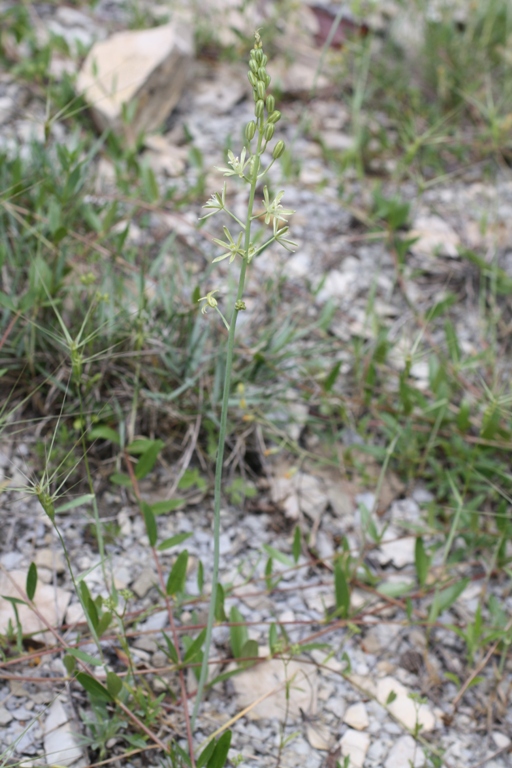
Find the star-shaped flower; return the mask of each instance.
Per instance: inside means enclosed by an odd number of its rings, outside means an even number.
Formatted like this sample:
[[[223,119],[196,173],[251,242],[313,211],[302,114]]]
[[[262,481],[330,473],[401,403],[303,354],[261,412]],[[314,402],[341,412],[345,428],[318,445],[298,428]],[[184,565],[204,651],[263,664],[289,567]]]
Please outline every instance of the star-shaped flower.
[[[230,149],[228,152],[228,163],[231,167],[231,169],[223,167],[217,167],[217,170],[221,171],[226,176],[238,175],[240,178],[244,178],[246,168],[251,161],[250,156],[246,161],[246,155],[247,151],[244,146],[239,160]]]
[[[265,211],[265,224],[269,224],[272,218],[278,221],[282,221],[286,222],[288,216],[292,215],[295,211],[290,209],[284,209],[280,202],[284,194],[284,190],[279,192],[271,202],[267,186],[265,186],[263,192],[264,197],[263,204]]]
[[[202,208],[212,209],[212,211],[201,217],[201,220],[205,220],[216,213],[220,211],[225,210],[226,196],[226,182],[224,182],[222,193],[215,192],[208,201]]]
[[[236,241],[235,242],[228,228],[224,225],[223,229],[226,237],[226,242],[216,238],[213,241],[227,251],[214,259],[212,263],[215,263],[223,260],[229,258],[232,264],[237,254],[244,258],[245,254],[244,250],[241,246],[243,237],[243,232],[240,232]]]

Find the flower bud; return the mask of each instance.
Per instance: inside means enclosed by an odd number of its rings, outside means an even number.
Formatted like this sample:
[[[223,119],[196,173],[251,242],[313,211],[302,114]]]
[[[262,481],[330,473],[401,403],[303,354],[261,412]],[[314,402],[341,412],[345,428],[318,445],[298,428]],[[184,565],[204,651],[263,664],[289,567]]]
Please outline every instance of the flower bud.
[[[266,100],[266,107],[269,114],[273,113],[275,109],[275,100],[274,96],[270,95],[269,95]]]
[[[261,63],[263,67],[265,67],[268,61],[268,58],[266,54],[263,54],[261,58]]]
[[[264,110],[264,102],[262,99],[258,99],[255,105],[255,113],[256,117],[260,118],[263,116]]]
[[[275,127],[272,123],[268,123],[265,128],[264,133],[264,137],[267,142],[271,140],[274,134]]]
[[[258,70],[258,65],[256,61],[252,58],[251,58],[249,62],[249,66],[252,72],[256,74],[257,74]]]
[[[265,81],[267,89],[268,87],[269,86],[271,81],[271,77],[267,74],[265,76]]]
[[[285,149],[285,144],[283,140],[279,140],[274,147],[272,154],[273,159],[276,160],[282,155]]]
[[[256,130],[256,122],[252,121],[248,123],[247,124],[245,128],[245,134],[246,140],[250,142],[254,137]]]
[[[249,81],[255,89],[258,83],[258,80],[255,74],[251,71],[249,72],[248,73],[248,77]]]
[[[254,57],[258,64],[261,64],[263,57],[263,51],[259,48],[254,50],[250,53],[254,52]]]
[[[260,80],[258,80],[256,89],[259,99],[265,99],[266,88],[264,83]]]
[[[281,112],[277,110],[275,110],[269,115],[268,120],[268,122],[274,124],[278,122],[280,120],[281,116]]]
[[[265,82],[266,76],[266,71],[264,67],[259,67],[256,74],[257,74],[259,80],[262,80],[260,81]]]

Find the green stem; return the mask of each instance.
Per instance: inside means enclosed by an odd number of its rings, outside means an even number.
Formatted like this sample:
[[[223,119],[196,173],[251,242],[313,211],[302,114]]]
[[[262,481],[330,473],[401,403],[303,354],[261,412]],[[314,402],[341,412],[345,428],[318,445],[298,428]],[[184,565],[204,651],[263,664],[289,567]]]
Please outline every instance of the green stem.
[[[223,462],[227,425],[236,324],[239,311],[236,307],[243,297],[247,268],[247,258],[243,258],[236,298],[228,334],[224,384],[215,477],[214,500],[214,546],[212,583],[206,631],[204,651],[198,688],[191,720],[191,727],[193,731],[201,702],[208,672],[208,664],[215,613],[220,554],[220,516]],[[255,162],[252,170],[251,183],[245,228],[245,238],[244,247],[246,255],[249,251],[251,232],[252,214],[258,177],[259,166],[263,135],[263,119],[259,120],[258,142],[255,154]]]

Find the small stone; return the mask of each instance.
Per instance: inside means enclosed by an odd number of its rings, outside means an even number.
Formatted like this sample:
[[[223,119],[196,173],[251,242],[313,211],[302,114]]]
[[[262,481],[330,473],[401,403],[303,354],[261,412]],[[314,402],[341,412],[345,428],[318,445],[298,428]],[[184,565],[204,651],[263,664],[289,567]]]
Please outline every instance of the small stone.
[[[132,576],[129,568],[124,566],[122,566],[113,568],[113,574],[114,582],[116,589],[121,590],[127,588],[130,583]]]
[[[511,743],[511,739],[502,733],[497,731],[493,731],[491,735],[498,749],[506,749]]]
[[[77,89],[89,103],[93,117],[100,130],[111,128],[125,135],[132,142],[140,133],[158,129],[180,98],[187,79],[193,54],[193,35],[191,26],[173,22],[151,29],[120,32],[103,41],[96,43],[90,51],[78,76]],[[134,112],[130,121],[123,120],[123,114]]]
[[[412,243],[410,249],[415,256],[422,257],[429,257],[439,255],[451,258],[458,258],[458,247],[461,245],[459,236],[447,222],[437,215],[419,214],[413,223],[413,227],[409,233],[409,237],[416,238],[416,242]]]
[[[349,757],[351,768],[363,768],[365,757],[370,745],[370,737],[367,733],[363,733],[349,728],[340,741],[340,745],[343,757]]]
[[[300,709],[309,714],[316,687],[316,671],[311,666],[292,660],[287,664],[286,670],[281,660],[269,660],[242,672],[234,677],[232,681],[240,708],[248,707],[247,717],[251,720],[282,718],[285,712],[289,711],[290,716],[300,717]],[[291,681],[290,696],[288,704],[286,698],[285,683],[287,679]],[[260,697],[265,697],[261,702],[252,707],[254,701]],[[271,696],[264,696],[270,691],[274,691]]]
[[[158,649],[156,642],[150,637],[144,635],[139,637],[135,640],[133,644],[135,648],[149,652],[154,654]]]
[[[68,606],[65,616],[65,620],[67,625],[73,626],[82,623],[86,623],[86,619],[84,611],[81,604],[77,602]]]
[[[47,623],[56,628],[61,624],[72,594],[59,587],[38,582],[33,599],[34,604],[39,613]],[[12,605],[4,597],[14,597],[19,599],[21,595],[18,588],[24,593],[26,584],[27,572],[23,570],[14,570],[9,573],[0,573],[0,633],[6,633],[9,622],[14,623],[14,615]],[[38,617],[29,606],[21,604],[17,606],[19,620],[24,634],[35,634],[37,640],[42,640],[48,644],[54,645],[56,641],[52,634],[46,630],[46,626]]]
[[[143,598],[156,583],[157,578],[155,573],[150,568],[145,568],[132,585],[132,590],[139,598]]]
[[[27,721],[31,719],[31,714],[29,710],[24,706],[23,706],[11,711],[13,718],[19,721]]]
[[[377,558],[381,566],[385,566],[391,564],[396,568],[400,569],[410,564],[414,563],[416,537],[401,537],[396,529],[389,527],[385,533],[377,554]]]
[[[162,610],[156,612],[150,616],[143,622],[139,626],[139,630],[144,632],[157,631],[164,629],[167,625],[169,619],[168,614],[166,610]]]
[[[332,739],[332,731],[323,723],[320,722],[313,725],[308,723],[306,727],[306,738],[312,748],[321,751],[329,751]]]
[[[83,760],[85,756],[79,742],[78,729],[70,719],[64,707],[62,697],[58,697],[50,706],[44,726],[44,748],[47,761],[49,765],[69,766]]]
[[[3,707],[0,707],[0,726],[6,725],[11,722],[13,718],[13,714]]]
[[[377,700],[390,711],[392,715],[410,730],[413,730],[418,724],[422,726],[422,732],[425,733],[433,730],[435,726],[435,716],[427,704],[423,703],[419,704],[408,696],[410,691],[398,681],[391,677],[386,677],[378,681],[377,686]]]
[[[405,735],[397,739],[390,751],[384,766],[387,768],[422,768],[425,764],[425,756],[423,751],[410,735]]]
[[[368,727],[369,723],[368,715],[364,703],[360,702],[349,707],[345,713],[343,720],[349,726],[359,731]]]
[[[58,574],[64,573],[65,568],[65,564],[63,556],[58,550],[46,549],[41,549],[36,552],[34,560],[37,567],[47,568],[49,570],[53,572],[54,570]]]
[[[161,650],[157,650],[152,657],[152,662],[154,667],[159,668],[163,668],[169,665],[169,660],[165,653]]]

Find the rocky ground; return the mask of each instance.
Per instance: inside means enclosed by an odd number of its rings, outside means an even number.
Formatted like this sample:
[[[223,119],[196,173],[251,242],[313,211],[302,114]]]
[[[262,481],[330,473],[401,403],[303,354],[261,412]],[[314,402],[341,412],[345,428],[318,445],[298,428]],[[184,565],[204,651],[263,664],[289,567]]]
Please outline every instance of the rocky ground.
[[[214,686],[201,713],[197,742],[234,717],[232,749],[241,766],[321,767],[402,768],[427,766],[506,768],[512,764],[511,656],[491,646],[470,663],[464,642],[450,627],[466,627],[476,609],[483,588],[490,591],[506,616],[512,611],[510,578],[487,579],[479,561],[459,562],[455,578],[470,580],[462,593],[428,630],[429,599],[420,592],[402,598],[415,579],[415,534],[424,527],[433,494],[418,481],[405,486],[391,472],[379,480],[379,467],[368,460],[366,476],[350,482],[304,458],[298,469],[289,456],[268,459],[258,497],[243,506],[226,503],[222,513],[221,584],[233,585],[225,609],[237,607],[262,658],[268,655],[271,623],[284,627],[296,652],[288,658],[265,660]],[[473,167],[422,192],[411,182],[392,183],[393,160],[375,160],[376,175],[387,162],[387,189],[412,204],[407,236],[416,237],[402,280],[397,281],[396,260],[385,237],[362,228],[371,186],[348,170],[341,197],[338,174],[328,162],[329,155],[352,145],[349,108],[334,96],[326,74],[312,102],[302,98],[314,81],[315,65],[305,54],[295,72],[285,69],[285,60],[275,62],[284,91],[282,133],[298,162],[298,173],[283,179],[276,167],[274,179],[286,189],[284,204],[295,209],[291,232],[299,247],[291,255],[272,247],[255,262],[241,332],[249,337],[265,317],[264,292],[267,281],[279,273],[287,303],[283,317],[300,314],[314,323],[328,306],[334,306],[328,344],[338,346],[342,372],[350,368],[351,338],[373,339],[376,325],[368,320],[368,298],[371,293],[373,317],[387,326],[395,345],[391,365],[403,369],[406,353],[417,342],[416,312],[443,298],[447,285],[466,287],[452,317],[461,348],[468,354],[482,345],[482,330],[471,270],[459,251],[498,248],[500,265],[509,275],[512,181],[506,167],[491,181]],[[84,643],[83,617],[53,528],[35,497],[19,491],[31,475],[34,442],[24,434],[3,439],[1,457],[0,633],[16,636],[12,608],[4,596],[19,597],[31,561],[37,565],[40,582],[34,599],[40,617],[22,605],[18,610],[24,634],[46,631],[34,647],[25,642],[23,662],[0,661],[0,757],[4,764],[85,766],[110,757],[124,767],[147,765],[149,751],[127,756],[118,733],[107,734],[105,755],[83,740],[89,704],[82,688],[69,682],[58,648],[81,641],[80,650],[95,656],[95,645]],[[143,149],[162,183],[187,190],[198,177],[183,139],[184,133],[202,155],[207,197],[220,186],[225,136],[236,140],[251,114],[244,65],[212,62],[191,55],[192,73],[167,124],[167,133],[147,139]],[[107,546],[108,564],[118,590],[129,589],[127,635],[138,671],[157,695],[175,680],[162,646],[170,622],[159,593],[143,518],[129,492],[102,489],[99,498],[101,519],[119,532]],[[40,34],[49,29],[65,38],[74,52],[124,27],[126,4],[100,1],[93,9],[34,5],[32,9]],[[45,105],[41,95],[4,72],[0,81],[0,145],[9,152],[27,152],[31,138],[44,142]],[[197,562],[204,563],[206,585],[212,547],[210,498],[198,488],[176,512],[158,519],[161,538],[190,532],[186,545],[190,555],[186,593],[197,594]],[[58,523],[76,573],[82,574],[93,596],[103,593],[103,575],[97,549],[80,507],[60,514]],[[209,253],[216,220],[197,230],[198,204],[184,211],[154,210],[147,231],[133,223],[128,237],[142,243],[171,229],[186,247]],[[335,608],[332,559],[344,536],[355,559],[364,551],[364,562],[379,582],[378,590],[358,581],[351,594],[351,619],[324,620]],[[315,438],[307,433],[308,410],[287,384],[285,411],[275,402],[273,418],[288,440],[302,440],[306,452],[315,450]],[[162,702],[168,716],[158,722],[159,736],[184,735],[182,719],[167,696]],[[162,468],[157,479],[140,487],[145,499],[167,499],[176,492]],[[218,673],[228,671],[229,629],[217,628],[213,653]],[[112,165],[106,156],[98,163],[94,195],[111,193]],[[291,549],[296,522],[310,535],[310,550],[294,562]],[[181,614],[182,627],[204,620],[205,604],[191,599]],[[123,673],[123,652],[114,636],[103,640],[105,653],[118,673]],[[428,365],[418,358],[410,371],[420,387],[428,388]],[[78,65],[76,58],[56,57],[52,64],[56,77]],[[52,141],[66,142],[69,129],[57,120],[51,126]],[[274,585],[268,589],[266,547],[274,547]],[[374,512],[379,541],[368,541],[368,511]],[[433,575],[444,566],[441,545],[431,565]],[[340,439],[340,450],[358,439],[348,428]],[[504,358],[497,373],[505,382],[510,364]],[[382,11],[370,22],[385,26],[389,17]],[[175,554],[162,553],[162,564],[169,567]],[[191,673],[186,684],[194,691],[195,679]],[[233,210],[244,204],[233,195]],[[57,639],[47,627],[59,627]],[[437,542],[434,532],[425,545]]]

